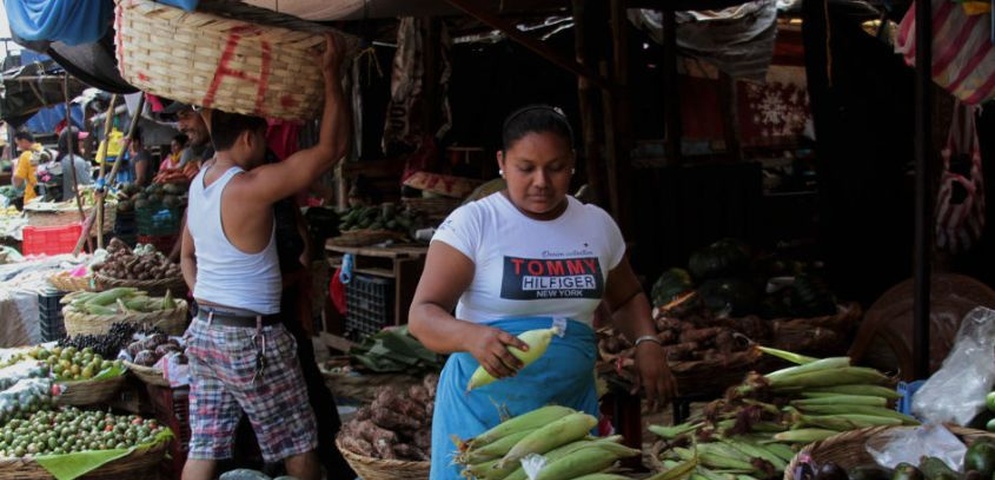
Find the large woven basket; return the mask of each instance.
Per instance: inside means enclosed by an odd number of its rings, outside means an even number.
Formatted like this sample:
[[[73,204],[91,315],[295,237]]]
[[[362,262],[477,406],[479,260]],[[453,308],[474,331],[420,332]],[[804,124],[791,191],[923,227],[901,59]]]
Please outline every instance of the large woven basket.
[[[242,114],[289,119],[312,119],[319,113],[323,104],[323,76],[317,54],[325,45],[323,34],[333,29],[292,16],[234,1],[202,0],[194,13],[149,0],[116,0],[115,21],[118,68],[124,79],[139,89],[178,101]],[[354,38],[344,36],[349,52],[357,43]]]
[[[82,313],[74,309],[63,307],[64,324],[67,335],[72,336],[83,334],[95,335],[108,333],[111,325],[117,322],[159,327],[166,335],[182,335],[186,328],[188,307],[186,300],[176,299],[176,308],[154,312],[105,315],[97,315]]]
[[[30,203],[24,207],[29,225],[39,227],[62,226],[81,222],[78,206],[73,202],[62,202],[57,204],[43,203]],[[104,211],[103,233],[112,233],[115,223],[116,217],[116,208],[114,204],[106,203]],[[84,216],[88,217],[95,207],[91,205],[83,207]],[[91,235],[97,235],[97,223],[95,220],[90,231]]]
[[[336,445],[349,464],[359,477],[364,480],[427,480],[429,476],[431,463],[427,461],[415,461],[384,459],[379,459],[358,454],[349,450],[343,446],[340,440],[336,437]]]
[[[185,296],[188,290],[187,286],[182,276],[162,279],[150,280],[143,280],[121,279],[115,278],[95,272],[94,277],[96,286],[98,290],[106,290],[119,287],[134,287],[147,293],[154,296],[164,296],[168,289],[174,297],[181,297]]]
[[[63,390],[57,398],[58,403],[66,405],[84,406],[105,404],[113,401],[123,385],[126,378],[124,374],[107,379],[58,382]]]
[[[161,442],[146,448],[138,448],[130,454],[107,463],[79,478],[78,480],[116,480],[142,478],[159,478],[158,472],[169,442]],[[0,458],[0,480],[50,480],[55,477],[30,457],[14,458]]]
[[[169,383],[163,375],[163,370],[136,364],[128,361],[123,362],[130,372],[145,384],[150,385],[164,387],[170,387]]]
[[[917,427],[878,426],[845,432],[833,436],[826,439],[809,444],[802,448],[789,463],[784,474],[784,480],[794,480],[794,471],[800,463],[807,461],[819,464],[832,461],[845,469],[875,462],[873,458],[866,450],[866,444],[868,439],[878,434],[894,429],[908,429]],[[945,426],[968,446],[979,438],[986,437],[990,439],[995,439],[995,434],[980,430],[965,428],[953,425]]]
[[[92,276],[76,277],[70,275],[69,272],[59,272],[59,273],[49,276],[48,280],[55,288],[63,292],[84,291],[91,291],[95,289]]]

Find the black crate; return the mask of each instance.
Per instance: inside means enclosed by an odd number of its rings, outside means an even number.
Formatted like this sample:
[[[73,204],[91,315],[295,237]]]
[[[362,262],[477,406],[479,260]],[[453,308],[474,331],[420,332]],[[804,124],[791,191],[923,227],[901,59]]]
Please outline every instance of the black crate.
[[[65,336],[64,321],[60,301],[67,293],[52,289],[41,292],[38,297],[40,328],[41,338],[43,342],[55,341]]]
[[[361,340],[364,336],[376,333],[386,326],[394,324],[394,279],[358,274],[346,285],[346,303],[345,336],[352,340]]]

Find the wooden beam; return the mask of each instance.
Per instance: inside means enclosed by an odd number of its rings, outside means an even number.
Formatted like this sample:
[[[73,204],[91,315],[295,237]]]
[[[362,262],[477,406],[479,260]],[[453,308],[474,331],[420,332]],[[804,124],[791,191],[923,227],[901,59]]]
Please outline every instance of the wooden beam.
[[[521,32],[510,22],[483,8],[474,0],[445,0],[450,4],[467,14],[507,35],[510,39],[520,44],[559,67],[585,78],[599,87],[606,89],[611,88],[609,82],[586,66],[581,64],[576,61],[562,56],[542,42]]]
[[[578,100],[582,133],[583,151],[586,162],[586,174],[588,187],[593,193],[594,203],[600,204],[606,196],[602,178],[603,174],[600,156],[601,146],[599,142],[594,109],[594,88],[587,77],[578,76]],[[586,67],[589,63],[587,44],[586,10],[584,0],[572,0],[574,25],[575,45],[575,54],[578,62]]]
[[[607,100],[606,113],[610,105],[612,112],[612,121],[614,182],[612,186],[617,206],[616,217],[626,238],[630,238],[634,228],[633,223],[631,189],[623,187],[631,184],[631,167],[630,155],[635,137],[632,131],[631,106],[628,86],[629,70],[629,31],[630,25],[624,0],[610,0],[610,19],[612,47],[612,68],[611,81],[615,86],[615,90],[601,92]]]

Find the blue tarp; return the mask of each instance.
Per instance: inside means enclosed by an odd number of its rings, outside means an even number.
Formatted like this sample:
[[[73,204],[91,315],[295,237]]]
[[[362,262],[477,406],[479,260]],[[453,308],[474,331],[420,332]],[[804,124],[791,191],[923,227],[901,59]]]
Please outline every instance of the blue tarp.
[[[110,26],[113,14],[113,2],[109,0],[3,0],[11,30],[15,35],[29,41],[60,41],[69,45],[77,45],[99,41]]]

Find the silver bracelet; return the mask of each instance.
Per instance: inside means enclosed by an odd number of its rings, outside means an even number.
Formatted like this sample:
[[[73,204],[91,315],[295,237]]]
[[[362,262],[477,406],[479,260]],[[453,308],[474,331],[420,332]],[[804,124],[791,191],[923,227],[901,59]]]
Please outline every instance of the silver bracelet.
[[[663,346],[661,339],[654,335],[644,335],[637,338],[633,343],[635,347],[638,347],[641,343],[646,342],[650,342],[655,343],[661,346]]]

